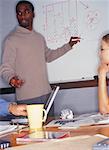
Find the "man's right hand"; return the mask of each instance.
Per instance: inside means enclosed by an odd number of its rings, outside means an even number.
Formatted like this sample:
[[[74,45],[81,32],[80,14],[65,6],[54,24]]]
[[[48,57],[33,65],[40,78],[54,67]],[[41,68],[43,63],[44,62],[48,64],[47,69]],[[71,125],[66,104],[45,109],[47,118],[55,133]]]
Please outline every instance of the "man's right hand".
[[[24,80],[21,79],[20,80],[18,76],[14,76],[13,79],[12,77],[9,83],[12,87],[19,88],[24,84]]]

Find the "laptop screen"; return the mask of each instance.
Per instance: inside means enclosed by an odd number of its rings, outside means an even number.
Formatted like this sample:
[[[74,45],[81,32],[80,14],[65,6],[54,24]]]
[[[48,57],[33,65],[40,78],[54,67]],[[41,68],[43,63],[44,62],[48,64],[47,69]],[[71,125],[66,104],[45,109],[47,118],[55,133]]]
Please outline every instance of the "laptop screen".
[[[55,87],[54,88],[51,93],[48,99],[46,105],[45,103],[45,108],[47,112],[47,115],[53,103],[56,96],[58,92],[60,87],[58,86],[57,86]]]

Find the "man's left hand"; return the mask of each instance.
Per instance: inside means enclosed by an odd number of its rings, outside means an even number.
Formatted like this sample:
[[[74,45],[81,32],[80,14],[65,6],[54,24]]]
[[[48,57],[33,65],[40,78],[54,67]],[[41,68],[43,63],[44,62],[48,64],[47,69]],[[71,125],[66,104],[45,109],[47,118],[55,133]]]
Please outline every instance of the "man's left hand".
[[[20,105],[15,104],[11,103],[13,104],[10,104],[8,110],[9,108],[9,112],[16,116],[27,116],[26,105],[24,104],[18,104]]]
[[[81,41],[79,40],[82,38],[78,37],[71,37],[69,43],[71,47]]]

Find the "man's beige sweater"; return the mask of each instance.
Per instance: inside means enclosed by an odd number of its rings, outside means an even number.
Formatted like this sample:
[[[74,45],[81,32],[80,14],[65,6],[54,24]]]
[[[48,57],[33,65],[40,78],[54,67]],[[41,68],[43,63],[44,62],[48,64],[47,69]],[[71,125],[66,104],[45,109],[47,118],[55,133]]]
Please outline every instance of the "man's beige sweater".
[[[1,68],[1,74],[4,79],[9,83],[10,79],[14,76],[16,75],[18,76],[25,81],[24,85],[20,88],[16,88],[16,94],[17,100],[24,100],[41,96],[50,93],[51,89],[48,79],[46,62],[50,62],[58,58],[63,55],[71,49],[70,45],[66,44],[60,48],[53,50],[47,48],[46,43],[44,37],[40,34],[34,31],[30,31],[26,29],[21,27],[17,27],[17,29],[8,36],[6,40],[4,45],[3,58]]]

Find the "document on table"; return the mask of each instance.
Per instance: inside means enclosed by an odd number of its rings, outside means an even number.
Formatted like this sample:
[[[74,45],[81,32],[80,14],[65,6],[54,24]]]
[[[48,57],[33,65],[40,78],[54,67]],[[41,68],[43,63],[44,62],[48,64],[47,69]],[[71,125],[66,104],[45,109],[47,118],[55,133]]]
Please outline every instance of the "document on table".
[[[2,135],[10,132],[15,130],[17,127],[16,125],[0,125],[0,135]]]
[[[54,120],[48,123],[45,127],[52,127],[67,128],[77,128],[81,126],[86,126],[100,124],[109,124],[109,115],[102,115],[99,113],[92,113],[94,114],[90,113],[92,114],[83,114],[79,116],[72,119],[62,119]]]
[[[19,127],[16,125],[11,125],[9,121],[0,121],[0,136],[1,136],[10,132],[14,131]]]

